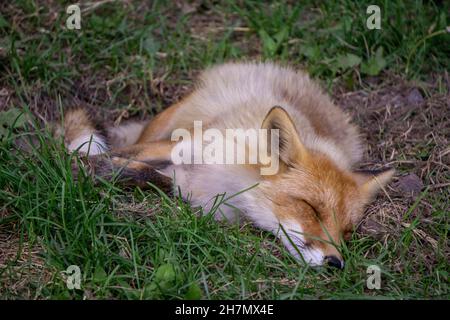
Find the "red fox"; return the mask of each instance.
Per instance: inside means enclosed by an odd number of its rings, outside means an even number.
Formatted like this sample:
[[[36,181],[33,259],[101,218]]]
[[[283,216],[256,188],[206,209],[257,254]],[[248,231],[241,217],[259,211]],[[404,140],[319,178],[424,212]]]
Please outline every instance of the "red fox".
[[[75,109],[66,113],[63,126],[58,134],[63,134],[68,150],[89,153],[90,167],[96,174],[105,175],[111,170],[120,169],[120,178],[131,184],[144,185],[148,182],[158,185],[172,184],[194,206],[201,206],[207,213],[216,205],[216,195],[224,195],[225,200],[215,212],[215,218],[233,221],[239,216],[279,237],[292,255],[312,266],[326,265],[339,268],[344,268],[344,262],[339,250],[341,242],[350,237],[354,226],[360,221],[365,207],[382,187],[388,183],[394,174],[392,169],[377,172],[355,171],[355,165],[362,159],[363,147],[358,130],[350,121],[350,117],[337,107],[305,73],[271,63],[228,63],[210,68],[203,72],[194,91],[179,102],[171,106],[147,123],[133,122],[116,127],[110,126],[102,136],[83,109]],[[277,166],[272,174],[263,174],[261,169],[268,167],[262,156],[252,163],[248,161],[258,150],[247,137],[241,143],[247,153],[243,163],[206,162],[204,157],[191,156],[200,146],[204,151],[212,145],[213,139],[203,139],[198,145],[192,138],[174,139],[174,132],[180,129],[196,134],[195,123],[201,123],[203,128],[214,130],[216,147],[221,134],[230,129],[239,129],[246,133],[249,129],[273,131],[277,133],[264,136],[268,153]],[[219,159],[235,149],[218,148],[213,152]],[[179,163],[173,157],[182,154],[192,161]],[[236,141],[239,137],[233,136],[225,141]]]

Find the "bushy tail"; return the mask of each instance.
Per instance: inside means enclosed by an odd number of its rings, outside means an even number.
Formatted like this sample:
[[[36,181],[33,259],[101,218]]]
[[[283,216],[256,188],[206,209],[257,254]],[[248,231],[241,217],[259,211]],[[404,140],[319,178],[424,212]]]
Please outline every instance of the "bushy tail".
[[[118,126],[113,126],[105,128],[104,132],[98,130],[85,109],[71,109],[65,113],[63,127],[58,126],[55,132],[56,136],[64,136],[65,145],[69,152],[77,150],[81,153],[92,155],[100,154],[109,150],[109,147],[113,148],[122,147],[134,144],[139,138],[147,122],[130,122],[122,124]]]
[[[95,126],[85,109],[71,109],[65,113],[63,127],[57,126],[55,133],[57,137],[63,136],[65,145],[69,152],[78,151],[78,152],[90,155],[97,155],[106,152],[108,148],[105,137],[95,127]]]

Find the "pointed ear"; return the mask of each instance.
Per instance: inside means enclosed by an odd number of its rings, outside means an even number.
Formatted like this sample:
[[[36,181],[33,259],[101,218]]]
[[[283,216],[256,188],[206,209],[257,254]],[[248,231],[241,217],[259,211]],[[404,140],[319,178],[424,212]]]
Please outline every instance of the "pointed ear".
[[[391,168],[387,169],[381,170],[362,170],[354,172],[356,180],[360,187],[363,193],[365,193],[370,198],[374,197],[380,189],[383,189],[390,181],[395,174],[395,170]]]
[[[298,133],[292,120],[286,111],[282,108],[278,106],[274,106],[267,114],[262,124],[261,128],[267,130],[267,146],[269,152],[272,152],[273,145],[272,144],[272,134],[274,138],[278,138],[278,152],[280,160],[287,165],[304,160],[308,157],[308,153],[302,142],[300,141]],[[276,130],[278,131],[271,131]]]

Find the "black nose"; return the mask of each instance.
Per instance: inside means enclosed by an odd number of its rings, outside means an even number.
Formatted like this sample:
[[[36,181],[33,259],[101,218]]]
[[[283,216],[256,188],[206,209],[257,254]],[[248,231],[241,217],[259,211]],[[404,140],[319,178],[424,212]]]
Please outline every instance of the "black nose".
[[[343,269],[344,265],[344,262],[335,256],[331,255],[332,256],[327,256],[323,259],[325,259],[326,266],[327,264],[328,266],[340,269]]]

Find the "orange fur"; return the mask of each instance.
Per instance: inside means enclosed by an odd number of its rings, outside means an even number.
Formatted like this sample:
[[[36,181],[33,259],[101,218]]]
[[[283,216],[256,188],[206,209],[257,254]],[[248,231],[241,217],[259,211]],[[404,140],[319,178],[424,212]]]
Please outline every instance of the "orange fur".
[[[379,189],[388,183],[393,174],[392,170],[378,174],[353,172],[354,166],[362,157],[362,145],[357,129],[346,114],[333,103],[307,75],[269,63],[263,64],[248,63],[244,64],[227,64],[211,68],[202,74],[199,85],[189,96],[158,115],[142,129],[134,144],[128,146],[112,145],[113,166],[129,168],[130,176],[136,177],[141,171],[143,176],[154,179],[156,173],[172,178],[184,195],[191,200],[193,206],[203,206],[205,213],[212,207],[211,198],[220,193],[234,194],[252,186],[257,186],[229,200],[230,206],[224,206],[216,214],[216,218],[233,220],[236,214],[234,207],[240,209],[244,217],[256,225],[277,235],[294,255],[313,265],[319,265],[332,261],[341,268],[343,264],[339,248],[343,238],[348,238],[354,226],[362,217],[365,205],[369,203]],[[176,165],[171,162],[171,150],[178,143],[170,141],[172,132],[181,127],[192,132],[193,121],[203,121],[204,128],[216,128],[222,132],[229,128],[258,129],[277,129],[280,141],[279,155],[280,165],[277,174],[266,176],[260,174],[261,163],[237,165]],[[89,117],[79,113],[76,117],[87,124],[69,123],[68,133],[90,126]],[[248,155],[255,151],[247,146]]]

